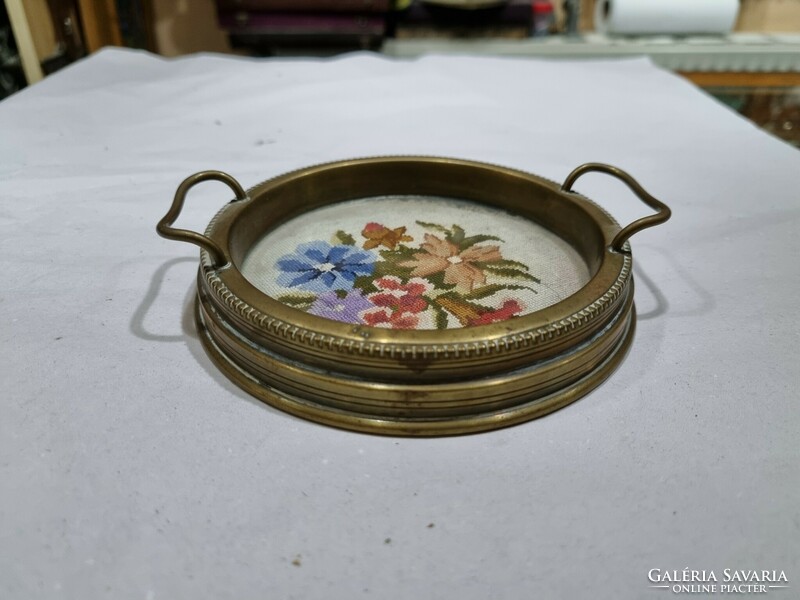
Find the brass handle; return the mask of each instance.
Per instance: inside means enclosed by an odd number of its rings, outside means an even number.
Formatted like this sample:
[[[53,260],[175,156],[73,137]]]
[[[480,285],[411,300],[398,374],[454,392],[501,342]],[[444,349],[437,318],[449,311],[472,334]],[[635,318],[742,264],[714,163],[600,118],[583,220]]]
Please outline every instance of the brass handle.
[[[209,170],[196,173],[185,179],[178,187],[172,204],[168,212],[158,223],[156,227],[158,234],[165,238],[194,244],[204,249],[210,254],[214,268],[222,266],[229,262],[223,249],[215,242],[206,236],[188,230],[173,228],[172,225],[182,210],[186,195],[193,186],[203,181],[214,180],[227,184],[235,194],[237,202],[248,198],[243,188],[232,176],[220,171]]]
[[[621,180],[644,202],[649,206],[657,210],[655,214],[641,218],[624,227],[613,239],[610,247],[613,251],[622,252],[624,243],[633,235],[646,228],[666,222],[671,216],[671,209],[666,205],[651,195],[631,176],[626,172],[616,167],[600,163],[586,163],[573,170],[567,177],[561,187],[561,191],[572,192],[572,186],[579,177],[588,172],[602,172],[613,176]]]

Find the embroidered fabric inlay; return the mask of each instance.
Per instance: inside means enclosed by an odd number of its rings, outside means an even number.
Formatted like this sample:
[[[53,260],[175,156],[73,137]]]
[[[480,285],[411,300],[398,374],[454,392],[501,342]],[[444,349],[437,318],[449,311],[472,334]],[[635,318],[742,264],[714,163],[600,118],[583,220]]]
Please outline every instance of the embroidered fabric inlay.
[[[587,267],[568,244],[540,226],[502,211],[462,201],[416,197],[382,197],[352,201],[319,209],[286,223],[262,238],[247,255],[242,270],[246,278],[262,291],[288,305],[325,318],[343,322],[396,329],[442,329],[483,325],[502,321],[542,309],[577,291],[589,279]]]

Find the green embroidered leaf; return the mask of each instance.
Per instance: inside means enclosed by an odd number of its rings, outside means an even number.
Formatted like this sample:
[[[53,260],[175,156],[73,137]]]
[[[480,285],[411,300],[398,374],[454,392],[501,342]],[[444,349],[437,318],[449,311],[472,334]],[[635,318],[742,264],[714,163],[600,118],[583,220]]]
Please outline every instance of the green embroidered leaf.
[[[513,290],[524,289],[538,294],[537,290],[528,286],[512,284],[505,284],[505,288],[509,290]],[[536,283],[540,282],[537,278]]]
[[[436,299],[443,298],[447,299],[447,298],[456,300],[460,300],[461,299],[461,295],[459,293],[452,290],[449,290],[438,295]]]
[[[384,275],[380,275],[376,277],[372,275],[358,276],[354,281],[354,288],[361,290],[365,294],[373,293],[378,291],[378,289],[374,284],[374,279],[379,278]]]
[[[467,324],[471,318],[477,318],[484,312],[492,310],[491,308],[477,303],[466,300],[462,295],[454,291],[448,291],[436,297],[434,301],[442,308],[453,314],[463,325]]]
[[[284,294],[277,297],[278,301],[293,307],[303,309],[308,308],[316,301],[317,297],[314,295],[288,294]]]
[[[474,290],[471,292],[464,294],[454,291],[449,291],[439,296],[446,299],[453,300],[463,305],[470,307],[478,313],[495,310],[491,307],[473,301],[476,300],[481,300],[501,290],[499,289],[494,289],[491,293],[483,294],[477,294],[478,290]],[[495,286],[492,284],[487,286],[483,286],[480,290]],[[505,289],[506,286],[497,285],[496,287]]]
[[[451,290],[455,288],[455,285],[449,284],[444,284],[444,272],[439,272],[427,276],[425,279],[433,285],[435,289],[440,290]]]
[[[504,277],[522,279],[538,283],[540,283],[539,279],[521,270],[512,268],[496,267],[493,262],[492,264],[485,264],[481,267],[486,271],[495,275]]]
[[[435,303],[430,304],[430,306],[433,310],[435,314],[435,325],[436,329],[448,329],[448,316],[446,311],[442,307]]]
[[[466,300],[480,300],[488,297],[505,290],[518,290],[525,289],[537,293],[535,290],[527,286],[510,284],[488,284],[461,296]]]
[[[493,307],[480,304],[474,302],[470,302],[469,304],[480,312],[482,313],[489,312],[493,311],[495,309]]]
[[[490,263],[475,263],[483,266],[493,266],[505,268],[511,268],[520,269],[526,271],[530,270],[528,266],[523,263],[516,261],[504,259],[505,260],[493,261]]]
[[[472,246],[482,242],[489,241],[498,241],[504,243],[504,240],[496,236],[490,235],[482,234],[467,237],[462,240],[459,244],[459,249],[463,251]]]
[[[470,307],[478,313],[481,313],[493,310],[493,308],[476,302],[467,300],[464,296],[456,295],[456,298],[462,303]]]
[[[409,277],[412,267],[404,267],[400,266],[394,261],[390,261],[380,261],[376,262],[371,276],[365,276],[371,281],[386,276],[395,276],[405,280]],[[357,278],[356,281],[358,281],[363,278]]]
[[[461,244],[465,237],[465,231],[459,226],[453,223],[452,228],[452,232],[450,236],[448,236],[448,241],[452,243],[457,246]]]
[[[429,229],[443,233],[447,236],[451,236],[452,235],[451,231],[446,228],[442,226],[437,224],[420,221],[415,221],[418,225],[424,228]]]
[[[381,257],[390,262],[400,262],[408,260],[414,260],[414,255],[417,251],[416,249],[403,245],[399,245],[393,250],[381,250],[380,253]]]
[[[336,232],[334,237],[338,242],[339,244],[356,246],[356,241],[353,236],[341,230]]]
[[[464,294],[462,297],[466,300],[478,300],[486,298],[496,293],[505,289],[505,286],[498,284],[488,284]]]

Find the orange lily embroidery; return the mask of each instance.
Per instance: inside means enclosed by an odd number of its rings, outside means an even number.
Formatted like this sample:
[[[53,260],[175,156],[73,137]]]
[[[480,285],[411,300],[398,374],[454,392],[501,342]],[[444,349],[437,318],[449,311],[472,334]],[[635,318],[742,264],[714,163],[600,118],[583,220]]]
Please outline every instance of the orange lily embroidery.
[[[405,225],[394,229],[390,229],[378,223],[370,222],[364,227],[362,234],[367,240],[363,243],[363,248],[369,250],[382,245],[394,251],[398,243],[404,242],[413,241],[413,237],[405,235],[406,229]]]

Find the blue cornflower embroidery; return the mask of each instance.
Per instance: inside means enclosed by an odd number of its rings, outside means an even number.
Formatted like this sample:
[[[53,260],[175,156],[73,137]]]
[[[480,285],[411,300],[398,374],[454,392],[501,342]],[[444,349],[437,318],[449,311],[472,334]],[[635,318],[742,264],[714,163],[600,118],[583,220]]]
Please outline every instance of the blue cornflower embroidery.
[[[372,252],[347,245],[339,245],[333,246],[323,241],[315,241],[298,245],[294,254],[283,255],[275,264],[281,272],[277,278],[277,283],[285,287],[294,287],[318,293],[322,293],[331,290],[351,290],[357,277],[372,274],[376,257]]]

